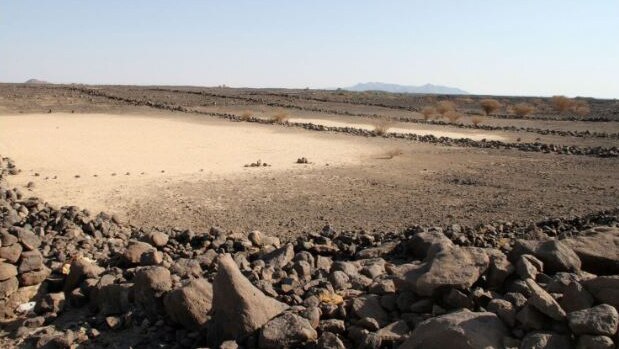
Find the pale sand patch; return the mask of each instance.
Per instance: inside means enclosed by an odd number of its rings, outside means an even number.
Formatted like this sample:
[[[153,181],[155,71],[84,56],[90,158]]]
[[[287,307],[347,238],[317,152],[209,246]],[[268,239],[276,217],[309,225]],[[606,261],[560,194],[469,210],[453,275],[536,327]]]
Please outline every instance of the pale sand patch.
[[[398,124],[398,126],[390,127],[387,132],[404,133],[402,134],[411,133],[424,136],[427,135],[432,135],[437,137],[462,138],[466,138],[478,141],[483,139],[490,140],[504,141],[506,138],[501,136],[469,130],[466,132],[443,131],[422,129],[413,127],[409,127]],[[288,122],[295,123],[311,123],[331,127],[351,127],[360,129],[371,130],[375,129],[374,125],[362,123],[351,123],[340,121],[329,120],[316,118],[317,119],[305,118],[290,118]]]
[[[36,183],[31,195],[37,195],[56,205],[76,205],[96,211],[124,206],[123,200],[129,202],[146,187],[151,187],[169,180],[201,180],[219,178],[230,178],[237,175],[265,175],[279,171],[308,169],[319,166],[350,166],[360,164],[367,156],[381,151],[377,146],[363,143],[358,138],[315,133],[265,125],[221,121],[200,117],[187,117],[176,114],[166,117],[93,114],[34,114],[0,116],[0,154],[13,158],[23,173],[9,177],[10,185],[25,186],[30,180]],[[244,165],[259,159],[273,166],[262,168],[245,168]],[[295,160],[302,156],[310,159],[312,165],[296,165]]]

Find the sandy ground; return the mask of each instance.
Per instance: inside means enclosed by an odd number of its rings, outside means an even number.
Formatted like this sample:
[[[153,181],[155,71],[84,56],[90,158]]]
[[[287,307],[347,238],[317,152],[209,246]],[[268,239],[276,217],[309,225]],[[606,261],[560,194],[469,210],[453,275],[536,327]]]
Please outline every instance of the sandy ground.
[[[35,114],[25,115],[0,116],[0,153],[10,155],[22,170],[21,174],[11,178],[12,183],[22,187],[32,180],[35,184],[34,193],[57,205],[76,205],[96,210],[111,209],[109,197],[164,181],[219,179],[241,174],[253,175],[258,172],[264,175],[289,170],[298,170],[329,166],[349,166],[359,164],[366,158],[380,155],[383,149],[358,142],[353,137],[321,137],[313,133],[246,123],[232,123],[205,118],[187,116],[161,117],[96,114]],[[248,168],[243,166],[258,161],[269,163],[270,167]],[[308,165],[295,164],[298,157],[307,157],[312,163]]]

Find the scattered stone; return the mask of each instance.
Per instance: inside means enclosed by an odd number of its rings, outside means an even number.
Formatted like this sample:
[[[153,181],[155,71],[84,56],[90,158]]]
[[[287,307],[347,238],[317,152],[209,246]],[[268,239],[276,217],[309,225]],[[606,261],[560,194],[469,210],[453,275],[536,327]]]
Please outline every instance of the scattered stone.
[[[186,285],[170,292],[165,296],[164,301],[165,310],[168,315],[174,322],[178,323],[191,330],[199,330],[204,326],[209,318],[208,315],[212,307],[213,295],[213,289],[211,284],[204,279],[195,279],[189,281]]]

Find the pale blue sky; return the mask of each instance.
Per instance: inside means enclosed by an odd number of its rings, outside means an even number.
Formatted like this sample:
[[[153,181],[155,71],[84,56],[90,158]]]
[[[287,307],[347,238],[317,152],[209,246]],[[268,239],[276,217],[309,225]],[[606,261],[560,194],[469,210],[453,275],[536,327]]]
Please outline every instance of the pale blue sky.
[[[0,4],[0,82],[21,82],[33,77],[56,82],[131,84],[219,85],[261,87],[307,87],[318,88],[348,86],[359,82],[376,81],[415,85],[429,83],[455,86],[479,94],[538,95],[559,94],[619,98],[619,0],[530,0],[508,1],[497,0],[381,1],[175,1],[145,0],[67,1],[2,0]]]

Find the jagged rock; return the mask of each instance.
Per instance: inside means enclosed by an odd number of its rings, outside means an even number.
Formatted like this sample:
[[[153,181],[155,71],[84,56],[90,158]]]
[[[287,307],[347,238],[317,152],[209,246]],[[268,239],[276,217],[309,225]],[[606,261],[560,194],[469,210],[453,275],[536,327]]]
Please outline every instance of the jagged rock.
[[[88,278],[95,278],[101,274],[105,270],[103,268],[98,266],[92,261],[86,258],[78,258],[71,263],[68,276],[67,274],[64,288],[65,292],[69,292],[79,286],[81,282]]]
[[[619,228],[615,227],[597,227],[586,231],[580,232],[578,236],[568,239],[562,240],[580,257],[583,269],[589,272],[606,275],[619,273]]]
[[[492,348],[503,348],[502,339],[509,334],[507,330],[501,321],[495,314],[487,312],[471,312],[465,310],[432,318],[421,323],[414,329],[409,339],[398,348],[403,349],[438,349],[459,348],[463,349]]]
[[[516,263],[516,271],[519,276],[524,280],[529,279],[529,278],[535,280],[538,273],[543,272],[543,262],[536,258],[535,256],[527,254],[522,254],[518,259]]]
[[[579,283],[575,281],[571,282],[564,288],[562,293],[563,295],[560,300],[559,303],[564,310],[568,313],[575,311],[589,308],[593,306],[594,302],[593,296]]]
[[[565,311],[561,307],[555,299],[532,279],[526,279],[526,283],[532,293],[528,300],[529,303],[542,313],[556,320],[560,321],[565,319],[566,315]]]
[[[602,303],[606,303],[612,305],[617,308],[619,308],[619,275],[615,275],[613,276],[600,276],[592,279],[586,280],[582,282],[585,287],[593,297]]]
[[[516,315],[517,313],[515,308],[512,303],[506,300],[500,299],[492,299],[488,304],[487,309],[491,312],[497,314],[502,321],[510,327],[514,327],[516,322]]]
[[[479,248],[472,248],[455,247],[443,250],[437,253],[431,261],[421,268],[411,270],[404,275],[403,283],[410,286],[418,294],[424,296],[432,296],[435,291],[444,288],[453,287],[463,289],[471,287],[487,269],[489,264],[489,257]]]
[[[22,228],[17,231],[17,236],[22,245],[28,250],[32,251],[38,249],[41,244],[41,241],[33,232]]]
[[[552,333],[533,332],[526,335],[523,339],[521,343],[520,348],[524,349],[528,348],[535,349],[566,349],[572,347],[570,340],[568,336]]]
[[[144,242],[138,241],[130,241],[126,249],[122,255],[124,262],[130,265],[136,265],[140,263],[142,255],[147,252],[155,250],[155,248],[149,244]]]
[[[137,271],[134,280],[133,291],[135,302],[140,305],[149,316],[154,317],[163,312],[163,304],[160,298],[163,294],[172,289],[172,282],[170,272],[168,269],[160,266],[153,266],[149,267],[143,267]]]
[[[201,277],[202,273],[202,270],[198,261],[193,259],[182,258],[177,260],[171,268],[171,272],[183,278],[190,277]]]
[[[612,306],[606,304],[602,304],[592,308],[571,312],[568,317],[569,325],[570,329],[577,335],[587,334],[590,335],[604,335],[611,336],[616,333],[619,322],[619,315],[616,309]]]
[[[169,240],[169,236],[165,233],[157,231],[154,231],[147,235],[148,241],[151,245],[158,247],[165,247]]]
[[[380,297],[373,295],[365,295],[353,299],[351,308],[353,312],[357,317],[362,318],[369,318],[374,319],[378,322],[379,326],[384,326],[389,323],[389,317],[388,313],[384,310],[380,304]]]
[[[249,281],[246,277],[242,275],[237,265],[229,254],[225,254],[219,257],[218,271],[213,282],[213,302],[211,326],[208,331],[211,342],[220,342],[227,339],[235,339],[244,337],[262,326],[285,310],[288,306],[272,298],[266,296]]]
[[[380,246],[369,248],[364,249],[358,252],[357,253],[357,258],[362,259],[369,258],[373,258],[380,257],[384,255],[387,255],[395,250],[398,245],[398,242],[388,242],[380,245]]]
[[[0,282],[0,299],[7,297],[13,293],[18,290],[19,284],[18,279],[15,277],[11,277],[5,280],[1,281]]]
[[[316,345],[316,349],[345,349],[346,347],[342,341],[338,337],[336,334],[329,332],[323,332],[318,341]]]
[[[546,328],[551,319],[539,311],[530,304],[527,304],[517,313],[516,318],[522,325],[522,327],[528,330],[540,330]]]
[[[576,345],[576,349],[614,349],[615,345],[612,340],[612,339],[606,336],[601,336],[583,335],[578,338],[578,340]]]
[[[505,280],[513,273],[515,269],[511,262],[508,260],[506,255],[499,250],[495,249],[487,249],[486,252],[488,254],[490,261],[489,267],[487,273],[486,279],[487,284],[490,289],[496,289],[502,287]]]
[[[261,258],[265,263],[266,265],[277,269],[277,268],[281,269],[294,259],[294,249],[293,245],[289,243],[282,247],[271,252],[267,254]]]
[[[93,294],[94,298],[94,302],[102,315],[109,315],[122,314],[128,312],[130,305],[130,290],[133,285],[131,284],[110,284],[108,285],[103,285],[97,286],[97,291]]]
[[[51,270],[44,266],[40,269],[27,272],[23,273],[18,276],[19,281],[21,286],[30,286],[42,283],[50,274]]]
[[[581,262],[579,257],[567,244],[560,240],[537,241],[529,240],[517,240],[509,256],[511,261],[515,262],[521,254],[530,254],[536,257],[544,263],[545,270],[549,272],[576,271],[580,270],[581,266]]]
[[[443,249],[448,249],[454,246],[452,241],[440,232],[422,232],[417,234],[413,235],[406,245],[407,250],[419,259],[425,259],[429,254],[431,255]]]
[[[62,291],[58,293],[50,293],[45,295],[36,305],[34,311],[39,314],[47,313],[49,312],[54,313],[58,313],[64,308],[65,302],[65,295]]]
[[[316,332],[307,319],[292,313],[287,312],[266,323],[262,329],[259,339],[259,347],[266,349],[275,349],[297,347],[306,343],[315,341],[318,336]]]
[[[378,330],[376,334],[380,339],[381,343],[394,343],[403,342],[407,337],[410,331],[410,329],[404,320],[399,320],[388,325]]]
[[[13,277],[17,276],[17,268],[13,265],[8,263],[0,262],[0,281],[3,281]]]
[[[164,306],[167,314],[174,322],[178,323],[191,330],[198,330],[204,326],[209,318],[208,315],[212,307],[213,293],[212,285],[204,279],[195,279],[190,281],[185,285],[168,293],[164,299]]]
[[[319,325],[319,328],[321,332],[331,332],[337,334],[341,334],[345,332],[346,328],[345,322],[343,320],[339,319],[325,319],[327,320],[322,320]]]
[[[43,257],[39,251],[26,251],[21,254],[20,263],[18,269],[19,272],[22,273],[41,269],[43,266]]]
[[[4,246],[4,243],[0,249],[0,258],[2,258],[9,262],[14,264],[18,262],[19,259],[23,249],[21,245],[22,244],[15,243],[15,244]]]

